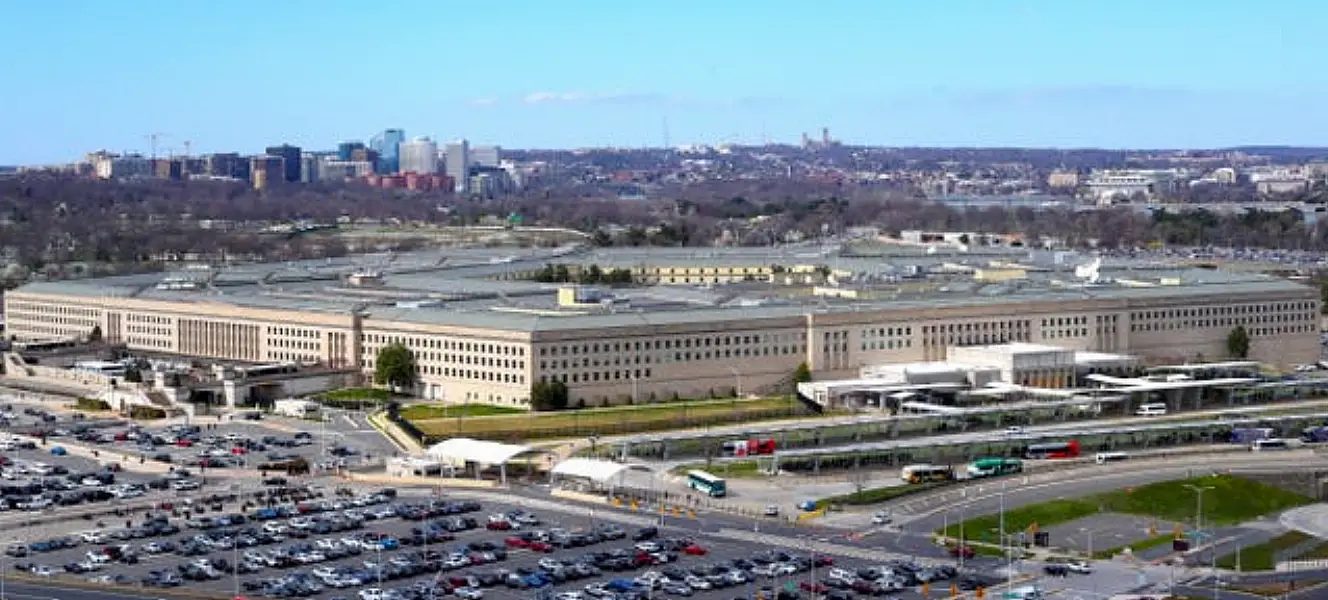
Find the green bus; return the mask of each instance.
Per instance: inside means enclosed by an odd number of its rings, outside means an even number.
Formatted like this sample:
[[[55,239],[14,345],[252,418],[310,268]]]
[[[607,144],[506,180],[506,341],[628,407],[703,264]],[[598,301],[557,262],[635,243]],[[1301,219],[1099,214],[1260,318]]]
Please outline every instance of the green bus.
[[[967,473],[970,478],[980,478],[1021,473],[1023,469],[1023,464],[1021,460],[1012,458],[1002,458],[992,457],[979,459],[967,465]]]
[[[688,486],[712,497],[724,497],[727,492],[725,480],[707,472],[699,470],[688,471],[687,478]]]

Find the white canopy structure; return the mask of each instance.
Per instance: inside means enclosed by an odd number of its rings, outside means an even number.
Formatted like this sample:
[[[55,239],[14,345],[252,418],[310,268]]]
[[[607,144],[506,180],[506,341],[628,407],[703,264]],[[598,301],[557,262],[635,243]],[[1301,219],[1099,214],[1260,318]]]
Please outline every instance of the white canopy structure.
[[[506,483],[506,465],[513,459],[524,456],[529,457],[534,455],[547,453],[547,451],[529,446],[508,444],[467,438],[451,438],[433,445],[425,451],[426,455],[439,461],[456,466],[473,465],[475,474],[478,479],[481,467],[498,466],[501,480]]]
[[[630,471],[654,472],[652,468],[644,464],[628,463],[622,463],[605,460],[582,458],[569,458],[553,466],[550,473],[550,482],[555,483],[560,479],[565,481],[572,480],[590,484],[594,487],[601,489],[624,485],[624,476]]]
[[[555,465],[552,470],[552,474],[556,476],[580,478],[603,483],[608,482],[629,470],[636,470],[648,472],[653,471],[649,466],[641,464],[620,463],[611,461],[582,458],[570,458]]]

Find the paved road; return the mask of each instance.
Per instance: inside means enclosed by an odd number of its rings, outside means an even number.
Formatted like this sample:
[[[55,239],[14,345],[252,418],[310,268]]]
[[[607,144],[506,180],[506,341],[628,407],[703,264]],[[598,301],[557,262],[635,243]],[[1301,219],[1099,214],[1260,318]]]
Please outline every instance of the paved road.
[[[1316,537],[1328,539],[1328,504],[1319,503],[1296,508],[1283,513],[1280,518],[1281,524],[1289,529],[1297,530]]]
[[[142,593],[122,591],[94,590],[75,587],[67,587],[55,582],[41,584],[8,580],[5,585],[3,600],[99,600],[103,599],[124,600],[155,600],[168,596],[148,591]],[[218,599],[229,598],[230,594],[217,594]]]

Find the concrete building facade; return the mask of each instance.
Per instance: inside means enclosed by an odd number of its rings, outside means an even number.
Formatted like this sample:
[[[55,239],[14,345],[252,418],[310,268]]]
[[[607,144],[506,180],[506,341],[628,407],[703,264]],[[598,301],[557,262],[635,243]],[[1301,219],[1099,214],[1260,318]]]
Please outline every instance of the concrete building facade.
[[[732,393],[762,393],[787,384],[798,364],[806,362],[817,378],[855,378],[863,366],[953,359],[950,348],[1023,342],[1073,350],[1131,354],[1163,363],[1228,358],[1227,337],[1236,326],[1244,327],[1250,338],[1249,358],[1285,368],[1319,360],[1319,303],[1317,291],[1293,282],[1260,278],[1198,284],[1076,292],[839,302],[831,305],[716,306],[684,310],[614,309],[611,300],[598,306],[522,308],[514,298],[553,296],[558,291],[502,278],[539,269],[546,259],[475,265],[488,280],[466,280],[467,289],[507,289],[502,301],[480,301],[476,308],[450,310],[433,301],[412,304],[394,301],[365,305],[363,291],[349,303],[302,304],[296,291],[252,296],[141,290],[66,282],[35,283],[4,296],[7,332],[24,342],[85,337],[98,326],[104,339],[137,350],[256,363],[287,361],[357,367],[372,374],[377,353],[388,344],[403,343],[417,356],[420,395],[435,400],[527,406],[532,383],[557,380],[566,384],[572,403],[592,405]],[[692,279],[747,277],[740,266],[715,264],[716,273]],[[403,283],[383,283],[375,295],[400,295]],[[649,270],[688,271],[695,267],[655,265]],[[315,285],[319,291],[331,286],[324,279]]]

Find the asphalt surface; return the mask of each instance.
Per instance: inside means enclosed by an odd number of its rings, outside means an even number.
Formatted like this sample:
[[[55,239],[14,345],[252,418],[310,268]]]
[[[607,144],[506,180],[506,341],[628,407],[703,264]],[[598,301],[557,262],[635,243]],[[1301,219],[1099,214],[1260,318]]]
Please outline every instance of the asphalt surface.
[[[7,580],[2,597],[6,600],[98,600],[105,598],[120,600],[157,600],[162,595],[154,595],[149,592],[139,592],[104,589],[90,589],[78,587],[62,586],[58,582],[44,583],[32,583]]]
[[[792,552],[806,554],[808,545],[816,543],[803,530],[798,537],[784,537],[784,546],[722,539],[708,533],[726,527],[728,523],[669,518],[665,520],[664,537],[687,536],[700,542],[711,553],[701,557],[679,554],[678,566],[686,568],[700,564],[743,557],[776,547]],[[485,502],[483,511],[469,514],[483,523],[489,514],[514,510],[529,510],[542,519],[538,529],[564,528],[568,530],[585,530],[605,522],[628,521],[622,525],[629,533],[642,523],[653,522],[654,518],[617,511],[591,511],[582,507],[566,507],[563,512],[528,508],[534,503],[518,496],[505,503]],[[523,568],[534,569],[541,558],[565,559],[595,550],[632,547],[629,539],[543,554],[526,550],[509,550],[509,559],[500,563],[450,572],[447,576],[471,574],[499,567],[512,570]],[[416,548],[404,547],[396,550],[370,553],[293,569],[266,569],[261,573],[239,576],[239,583],[300,571],[307,572],[314,566],[356,567],[367,561],[387,560],[411,552]],[[123,575],[135,581],[151,571],[174,568],[197,558],[168,555],[144,556],[137,565],[114,565],[98,573]],[[452,550],[471,542],[493,542],[501,547],[511,532],[479,530],[456,533],[455,541],[429,545],[435,550]],[[58,570],[62,564],[79,560],[91,545],[83,544],[78,547],[13,560],[49,566]],[[363,529],[400,538],[422,523],[395,518],[367,521]],[[228,597],[237,583],[235,577],[224,576],[214,581],[187,583],[191,591],[215,591],[218,598]],[[647,570],[642,568],[622,573],[605,573],[600,577],[554,586],[555,591],[578,590],[589,582],[636,576]],[[810,572],[799,575],[764,579],[748,587],[796,585],[813,577]],[[485,590],[485,598],[529,598],[533,591],[496,587]],[[742,588],[697,592],[696,599],[730,598]],[[414,578],[385,582],[383,588],[405,587],[418,581],[431,581],[434,575],[426,574]],[[870,561],[836,556],[837,565],[858,568],[874,565]],[[313,598],[354,597],[355,588],[339,590],[326,590]],[[344,532],[311,537],[297,541],[313,543],[320,539],[339,539],[349,534]],[[197,531],[187,529],[168,539],[178,542],[196,535]],[[223,549],[211,553],[208,557],[232,560],[233,551]],[[899,593],[899,598],[916,599],[920,597],[915,590]],[[298,540],[292,540],[256,550],[290,545]],[[417,502],[424,498],[403,498],[401,502]],[[547,500],[538,504],[542,509],[549,506]],[[87,577],[61,574],[56,577]],[[227,513],[236,507],[227,505]],[[141,597],[152,597],[150,591]],[[242,549],[240,557],[250,549]],[[135,544],[148,543],[139,539]],[[943,589],[946,584],[934,584]]]

